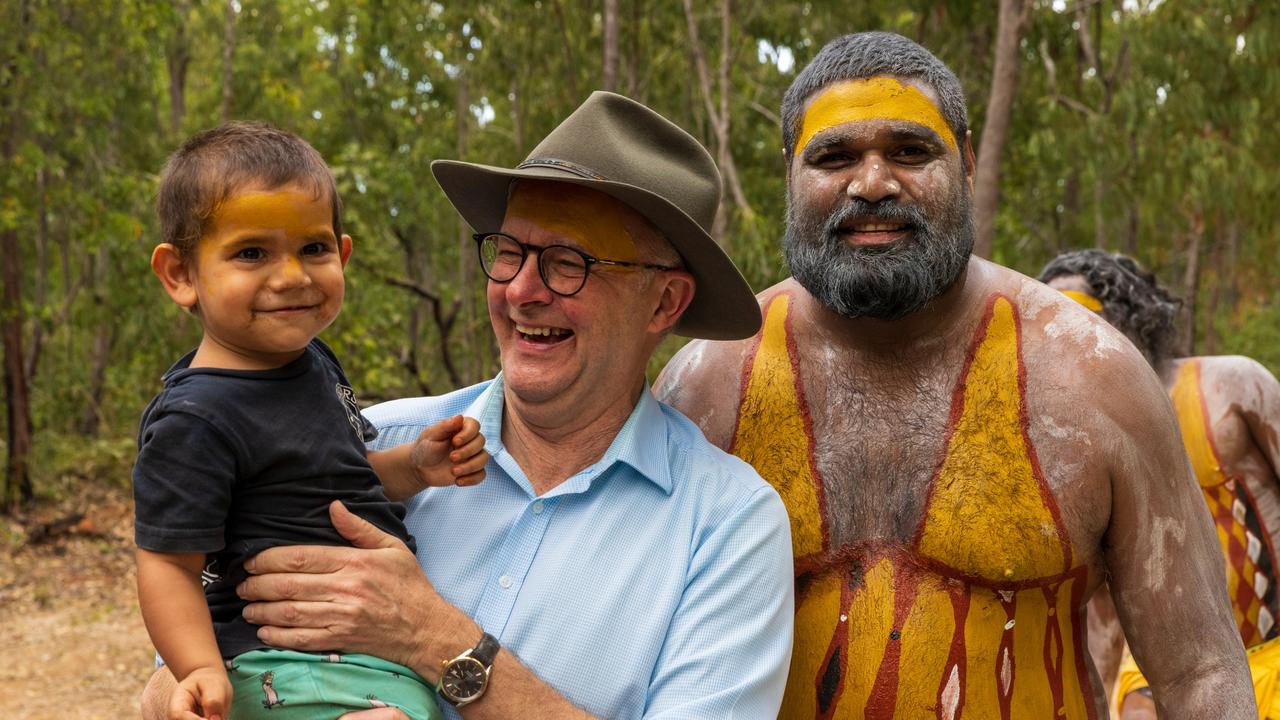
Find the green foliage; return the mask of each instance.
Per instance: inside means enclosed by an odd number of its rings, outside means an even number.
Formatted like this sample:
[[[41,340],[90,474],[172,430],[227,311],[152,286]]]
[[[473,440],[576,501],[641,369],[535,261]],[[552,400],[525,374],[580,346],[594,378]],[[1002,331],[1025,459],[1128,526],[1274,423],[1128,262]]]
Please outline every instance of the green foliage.
[[[602,4],[595,0],[502,0],[446,3],[397,0],[239,0],[233,4],[229,117],[270,121],[303,134],[324,154],[335,171],[356,250],[348,271],[348,302],[327,335],[366,401],[447,390],[491,376],[498,366],[468,232],[429,175],[431,160],[454,157],[510,167],[602,81]],[[1097,244],[1133,253],[1194,299],[1199,341],[1212,336],[1216,352],[1243,352],[1280,368],[1280,311],[1273,298],[1243,290],[1268,287],[1280,264],[1273,198],[1280,189],[1270,111],[1280,104],[1280,74],[1275,71],[1280,4],[1250,0],[1085,3],[1034,1],[1021,49],[1020,81],[1005,152],[994,258],[1032,275],[1058,251]],[[133,0],[105,4],[80,0],[13,0],[4,6],[0,48],[11,155],[0,169],[0,228],[20,233],[27,359],[34,372],[33,401],[39,483],[83,472],[75,463],[99,463],[112,478],[127,475],[127,444],[91,439],[128,437],[166,367],[198,341],[198,325],[172,305],[148,270],[148,256],[157,239],[152,203],[158,169],[181,139],[222,119],[228,3],[214,0]],[[838,3],[694,2],[695,47],[682,1],[620,0],[618,89],[666,114],[718,153],[710,107],[718,109],[726,87],[731,150],[745,205],[727,187],[726,246],[754,287],[761,290],[786,276],[779,248],[786,203],[777,114],[782,94],[798,70],[837,32],[873,29],[898,31],[925,44],[952,66],[967,88],[975,142],[985,117],[998,4],[974,0]],[[697,50],[706,58],[712,97],[704,97],[693,59]],[[1180,288],[1197,237],[1198,282]],[[651,363],[651,377],[682,341],[672,337]],[[173,113],[174,77],[182,77],[182,114]]]

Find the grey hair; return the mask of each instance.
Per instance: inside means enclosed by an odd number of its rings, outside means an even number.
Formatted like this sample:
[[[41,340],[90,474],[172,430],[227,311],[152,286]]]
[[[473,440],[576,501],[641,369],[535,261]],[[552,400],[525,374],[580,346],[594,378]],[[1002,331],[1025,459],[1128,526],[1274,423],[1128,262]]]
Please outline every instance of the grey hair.
[[[886,32],[864,32],[840,37],[828,42],[796,78],[786,92],[781,105],[783,142],[787,163],[791,161],[802,124],[804,104],[811,95],[836,82],[886,76],[923,81],[937,93],[941,112],[962,149],[968,132],[966,100],[961,82],[944,63],[922,46],[900,35]],[[962,163],[966,172],[970,169],[965,153],[961,152]]]

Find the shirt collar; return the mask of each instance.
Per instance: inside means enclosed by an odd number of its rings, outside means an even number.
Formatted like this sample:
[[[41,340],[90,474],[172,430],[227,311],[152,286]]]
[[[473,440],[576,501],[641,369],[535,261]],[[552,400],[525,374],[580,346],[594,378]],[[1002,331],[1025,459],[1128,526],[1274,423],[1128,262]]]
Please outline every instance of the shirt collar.
[[[667,449],[667,425],[660,405],[646,384],[634,409],[599,461],[575,477],[585,476],[587,481],[580,489],[585,490],[596,478],[602,475],[617,462],[624,463],[669,495],[673,491]],[[485,449],[493,458],[506,451],[500,438],[504,408],[503,379],[501,372],[461,414],[477,419],[485,439]],[[564,485],[569,485],[575,478],[571,478]]]

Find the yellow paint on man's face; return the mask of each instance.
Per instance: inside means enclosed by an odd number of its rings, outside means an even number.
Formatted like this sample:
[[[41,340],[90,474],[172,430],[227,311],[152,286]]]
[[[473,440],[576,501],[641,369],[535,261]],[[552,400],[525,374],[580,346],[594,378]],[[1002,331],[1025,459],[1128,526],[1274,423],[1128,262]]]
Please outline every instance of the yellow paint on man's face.
[[[546,182],[529,183],[523,182],[516,186],[508,203],[507,214],[517,216],[535,223],[547,231],[567,237],[596,258],[633,262],[639,257],[634,238],[626,226],[623,206],[620,202],[605,194],[575,184]]]
[[[799,155],[815,135],[831,128],[850,122],[873,120],[901,120],[917,124],[932,130],[952,149],[958,148],[957,140],[936,105],[918,89],[888,77],[877,77],[868,79],[847,81],[830,86],[814,99],[806,111],[795,153]]]
[[[1086,292],[1071,290],[1061,290],[1062,294],[1075,301],[1089,310],[1099,313],[1103,311],[1103,305],[1099,299]]]

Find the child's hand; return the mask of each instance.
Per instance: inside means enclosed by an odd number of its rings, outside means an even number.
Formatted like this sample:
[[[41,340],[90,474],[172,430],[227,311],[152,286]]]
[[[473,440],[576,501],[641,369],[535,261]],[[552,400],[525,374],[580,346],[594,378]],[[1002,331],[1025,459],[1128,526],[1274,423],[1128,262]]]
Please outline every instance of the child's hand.
[[[484,449],[484,438],[479,431],[479,423],[475,419],[462,416],[456,416],[430,426],[420,434],[412,450],[410,463],[418,479],[426,486],[444,486],[453,485],[466,486],[478,484],[484,477],[484,469],[490,457]]]
[[[230,708],[233,690],[225,670],[220,667],[195,669],[180,682],[171,699],[168,711],[168,720],[225,720]]]

